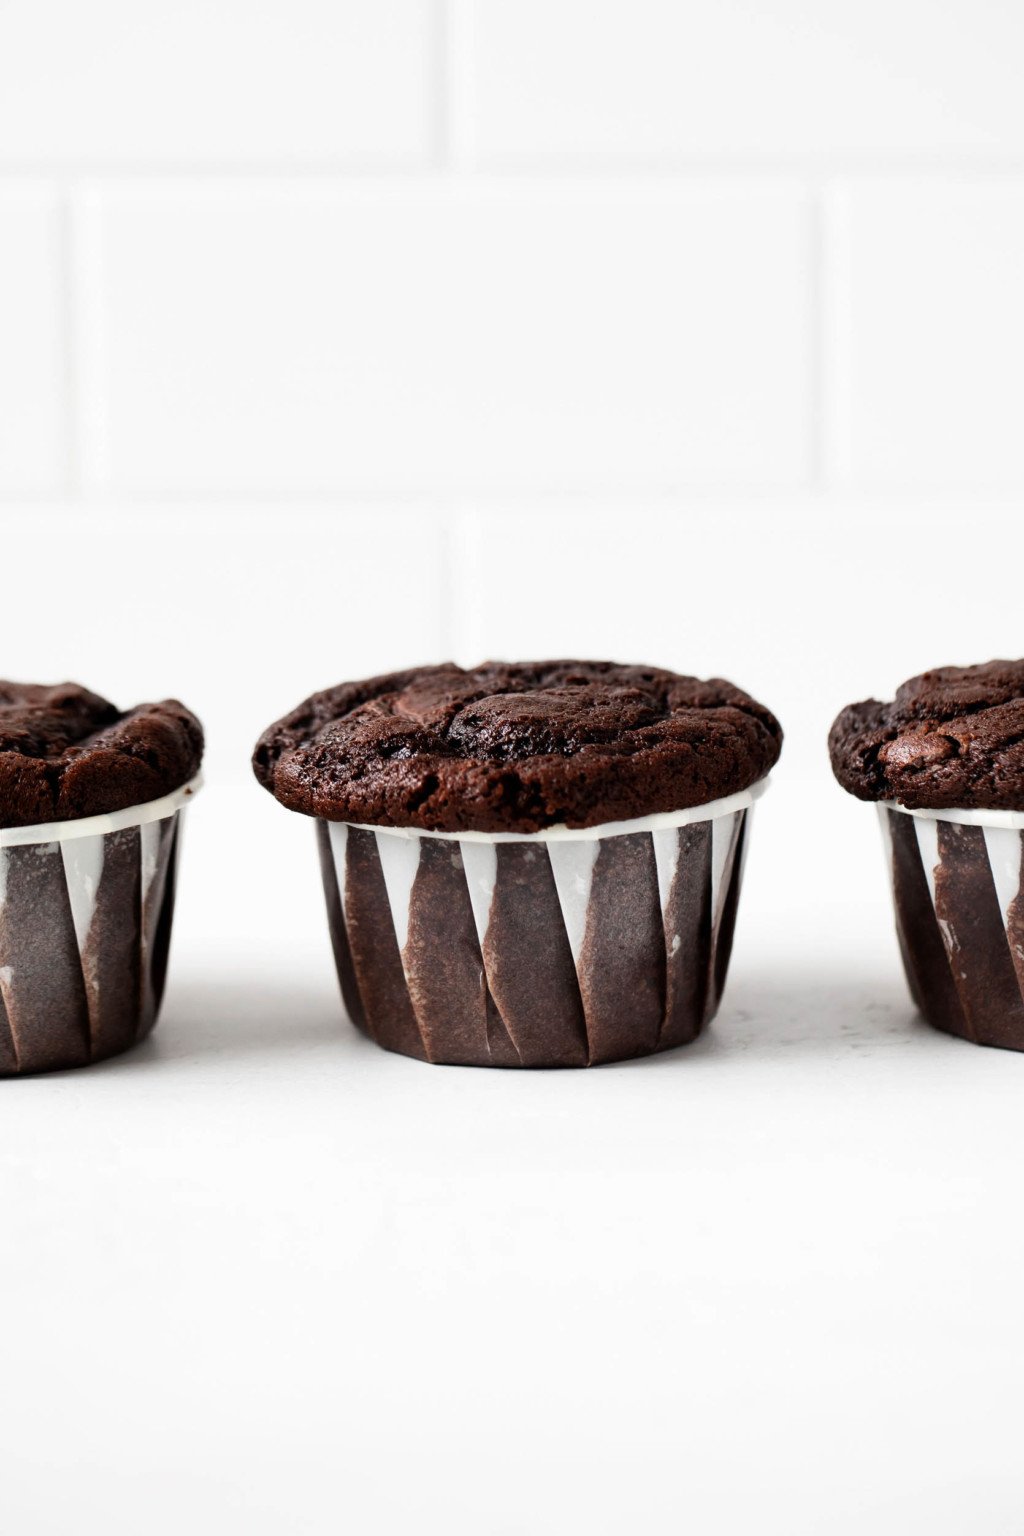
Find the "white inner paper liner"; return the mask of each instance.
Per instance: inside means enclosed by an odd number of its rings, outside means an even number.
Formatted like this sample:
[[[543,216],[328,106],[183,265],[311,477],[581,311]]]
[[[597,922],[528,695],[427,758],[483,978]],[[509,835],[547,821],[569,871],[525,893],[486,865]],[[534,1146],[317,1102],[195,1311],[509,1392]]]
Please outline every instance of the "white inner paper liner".
[[[888,810],[911,816],[919,820],[940,821],[961,825],[998,828],[1009,830],[1024,830],[1024,811],[972,808],[968,809],[952,808],[942,809],[910,808],[893,801],[877,801],[879,810]]]
[[[419,864],[420,850],[417,842],[377,837],[377,846],[391,910],[399,949],[404,951],[407,940],[412,889]]]
[[[139,826],[141,851],[141,891],[143,902],[147,897],[157,870],[159,848],[161,835],[159,822],[145,822]]]
[[[984,836],[993,880],[1004,921],[1008,923],[1010,906],[1017,898],[1020,886],[1022,848],[1020,833],[1012,829],[1000,827],[985,827]]]
[[[348,832],[348,825],[344,823],[328,823],[330,843],[336,881],[344,919],[347,924],[346,877],[345,873]]]
[[[62,843],[74,839],[100,837],[108,833],[137,826],[141,827],[164,820],[189,803],[202,786],[202,775],[198,774],[190,782],[161,798],[102,815],[22,827],[0,828],[0,848],[45,843]]]
[[[877,805],[889,869],[893,864],[893,841],[887,813],[893,812],[911,816],[924,872],[933,906],[936,901],[936,872],[940,862],[939,823],[977,827],[982,830],[991,875],[1003,921],[1008,925],[1010,907],[1018,897],[1021,885],[1022,844],[1021,833],[1024,829],[1024,812],[993,810],[949,810],[911,809],[893,802],[879,801]],[[947,923],[937,918],[948,952],[952,943]]]
[[[405,962],[412,891],[419,866],[421,839],[434,838],[457,843],[481,950],[486,937],[497,875],[497,843],[545,846],[574,963],[579,966],[585,935],[594,869],[603,838],[649,832],[653,842],[662,914],[666,912],[680,857],[680,827],[711,821],[711,907],[713,930],[717,934],[733,873],[743,812],[749,812],[768,786],[767,777],[738,794],[677,811],[579,829],[557,826],[535,833],[436,832],[418,828],[371,827],[336,822],[327,823],[338,891],[345,916],[347,839],[350,825],[374,834],[400,954]],[[670,951],[674,953],[673,938],[667,934]]]
[[[933,819],[923,819],[914,823],[918,846],[926,876],[933,905],[936,897],[935,871],[939,861],[938,836],[938,825]]]
[[[741,818],[737,814],[727,818],[716,819],[712,825],[712,855],[711,888],[712,921],[713,931],[717,932],[723,912],[726,895],[728,891],[734,862]]]
[[[497,874],[497,854],[494,846],[483,842],[466,842],[461,845],[463,864],[477,935],[482,950],[487,929]]]
[[[391,838],[417,839],[426,837],[457,841],[486,843],[509,842],[521,843],[601,840],[608,837],[670,829],[714,819],[750,808],[769,786],[770,778],[766,777],[737,794],[677,811],[656,813],[635,819],[612,822],[584,828],[573,828],[557,825],[532,833],[463,831],[449,832],[412,827],[404,828],[348,823],[356,828]]]
[[[600,843],[596,840],[552,842],[547,850],[564,923],[574,962],[578,967],[583,945],[594,868]]]
[[[101,835],[70,840],[61,847],[65,871],[65,879],[73,921],[80,952],[84,951],[95,908],[104,859],[104,837]]]

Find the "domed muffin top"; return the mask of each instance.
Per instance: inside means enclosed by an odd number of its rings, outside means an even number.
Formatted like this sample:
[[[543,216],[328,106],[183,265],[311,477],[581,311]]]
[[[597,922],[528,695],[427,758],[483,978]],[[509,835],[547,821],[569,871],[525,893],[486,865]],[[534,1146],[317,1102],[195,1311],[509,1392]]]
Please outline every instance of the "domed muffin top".
[[[125,712],[77,684],[39,685],[0,681],[0,827],[11,828],[109,813],[159,798],[189,781],[197,773],[204,749],[201,723],[176,700],[138,705]]]
[[[467,671],[451,663],[388,674],[318,692],[264,732],[252,761],[257,779],[287,807],[321,819],[446,831],[533,832],[558,824],[579,828],[699,805],[744,789],[767,773],[778,758],[783,734],[773,714],[729,683],[718,679],[703,681],[651,667],[565,660],[529,663],[488,662]]]
[[[937,668],[905,681],[890,704],[871,700],[845,707],[830,729],[829,748],[833,770],[842,787],[864,800],[892,800],[911,809],[1024,809],[1024,661],[995,660],[977,666]]]

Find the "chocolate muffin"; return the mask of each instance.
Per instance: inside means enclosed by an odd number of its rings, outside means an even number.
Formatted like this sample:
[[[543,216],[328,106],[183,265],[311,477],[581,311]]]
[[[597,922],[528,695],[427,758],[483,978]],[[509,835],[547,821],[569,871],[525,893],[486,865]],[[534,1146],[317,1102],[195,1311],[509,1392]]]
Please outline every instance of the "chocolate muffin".
[[[450,663],[389,674],[317,693],[263,733],[253,757],[255,775],[286,807],[316,818],[329,921],[343,995],[352,1020],[386,1048],[434,1062],[513,1066],[584,1065],[650,1053],[693,1039],[718,1006],[731,947],[748,817],[757,789],[780,753],[781,729],[769,711],[728,682],[699,680],[651,667],[567,660],[530,663],[488,662],[467,671]]]
[[[141,705],[125,712],[76,684],[46,686],[0,681],[0,1076],[84,1065],[127,1049],[153,1028],[163,991],[171,929],[181,808],[194,791],[204,744],[197,719],[177,701]]]
[[[1024,661],[993,661],[975,666],[938,668],[904,682],[891,704],[870,700],[842,710],[828,737],[832,766],[841,785],[859,798],[878,802],[890,867],[900,948],[913,1000],[933,1026],[977,1043],[1024,1050],[1024,845]]]

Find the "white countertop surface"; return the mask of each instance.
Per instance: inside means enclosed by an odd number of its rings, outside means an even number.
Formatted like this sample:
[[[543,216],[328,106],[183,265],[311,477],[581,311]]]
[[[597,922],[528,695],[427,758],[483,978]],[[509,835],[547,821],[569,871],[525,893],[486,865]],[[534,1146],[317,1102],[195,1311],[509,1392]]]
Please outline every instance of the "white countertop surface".
[[[0,1084],[4,1326],[0,1332],[0,1505],[11,1536],[51,1533],[310,1532],[549,1533],[1018,1531],[1024,1479],[1020,1470],[1024,1131],[1024,1058],[944,1039],[914,1019],[898,965],[874,815],[825,783],[776,786],[757,812],[730,987],[718,1021],[698,1044],[657,1059],[583,1072],[528,1073],[432,1068],[378,1051],[340,1018],[310,828],[248,787],[210,789],[190,812],[169,993],[156,1037],[132,1055],[88,1071]]]

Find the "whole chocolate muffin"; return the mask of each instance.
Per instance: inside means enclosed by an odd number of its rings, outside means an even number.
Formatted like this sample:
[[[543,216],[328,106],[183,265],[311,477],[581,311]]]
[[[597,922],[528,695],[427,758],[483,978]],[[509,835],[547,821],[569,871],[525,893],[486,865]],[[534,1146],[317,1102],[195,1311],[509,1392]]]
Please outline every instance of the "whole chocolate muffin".
[[[1024,1050],[1024,661],[995,661],[973,666],[938,668],[906,681],[889,704],[872,700],[844,708],[834,723],[828,741],[833,769],[841,785],[859,798],[878,802],[889,860],[899,942],[912,996],[923,1015],[935,1027],[978,1043]]]
[[[148,1034],[156,1020],[165,980],[173,911],[180,818],[200,766],[204,735],[197,719],[177,701],[141,705],[125,712],[76,684],[48,686],[0,681],[0,1076],[86,1065],[127,1049]]]
[[[288,808],[322,819],[430,830],[535,832],[554,825],[584,827],[703,804],[746,788],[766,774],[779,757],[783,733],[771,712],[720,678],[705,681],[650,667],[566,660],[530,663],[488,662],[467,671],[450,663],[392,673],[316,693],[263,733],[252,762],[258,780]]]
[[[725,681],[703,682],[659,669],[602,662],[556,661],[417,668],[317,693],[264,733],[252,761],[259,780],[287,807],[315,817],[336,966],[349,1015],[378,1045],[431,1062],[502,1066],[580,1066],[646,1054],[691,1041],[718,1006],[730,953],[753,789],[780,755],[781,730],[771,713]]]

